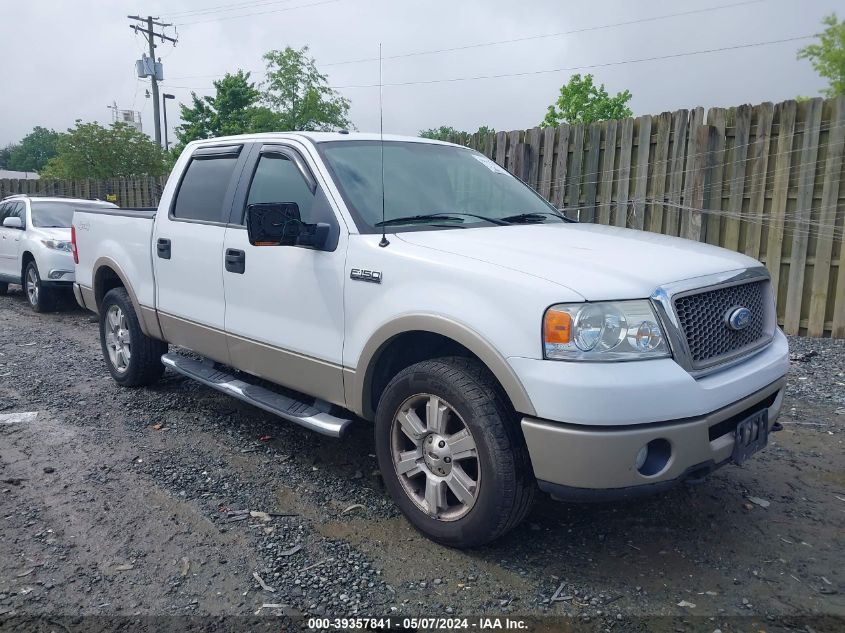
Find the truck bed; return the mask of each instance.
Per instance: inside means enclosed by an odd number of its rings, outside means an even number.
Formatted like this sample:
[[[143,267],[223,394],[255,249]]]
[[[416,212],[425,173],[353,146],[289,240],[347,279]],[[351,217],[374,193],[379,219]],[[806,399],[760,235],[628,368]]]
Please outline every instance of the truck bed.
[[[97,210],[75,210],[73,219],[79,262],[76,266],[76,283],[92,289],[94,268],[102,264],[110,264],[117,274],[131,279],[132,287],[137,294],[137,300],[141,305],[153,307],[155,303],[155,291],[152,264],[152,235],[156,208],[116,208]]]

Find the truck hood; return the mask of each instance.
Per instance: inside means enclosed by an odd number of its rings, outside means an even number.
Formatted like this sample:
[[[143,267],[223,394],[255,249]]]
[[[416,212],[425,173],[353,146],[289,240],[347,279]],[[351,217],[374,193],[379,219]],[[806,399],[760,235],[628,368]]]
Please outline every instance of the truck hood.
[[[728,250],[694,241],[642,231],[592,224],[567,224],[555,223],[400,233],[396,237],[409,243],[470,258],[527,274],[567,287],[588,300],[611,300],[649,297],[657,286],[670,282],[760,265],[756,260]]]

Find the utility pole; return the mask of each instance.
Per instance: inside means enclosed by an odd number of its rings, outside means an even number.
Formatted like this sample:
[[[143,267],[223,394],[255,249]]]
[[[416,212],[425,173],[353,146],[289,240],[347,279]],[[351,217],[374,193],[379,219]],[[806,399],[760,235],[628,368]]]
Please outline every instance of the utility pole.
[[[175,95],[166,93],[162,93],[163,100],[162,104],[163,108],[164,122],[164,128],[165,150],[169,150],[168,130],[167,113],[167,108],[166,104],[167,100],[171,100],[175,99]]]
[[[147,40],[149,48],[149,56],[154,69],[150,75],[152,87],[152,96],[154,107],[154,118],[155,140],[157,144],[161,145],[161,133],[160,110],[158,79],[155,68],[155,50],[156,46],[155,41],[156,37],[160,38],[161,42],[169,41],[176,45],[177,39],[155,31],[154,27],[159,25],[162,29],[173,25],[156,21],[157,17],[149,16],[145,18],[131,15],[127,17],[142,24],[146,24],[146,28],[137,24],[131,24],[130,28],[134,30],[136,34],[139,33],[143,34]]]

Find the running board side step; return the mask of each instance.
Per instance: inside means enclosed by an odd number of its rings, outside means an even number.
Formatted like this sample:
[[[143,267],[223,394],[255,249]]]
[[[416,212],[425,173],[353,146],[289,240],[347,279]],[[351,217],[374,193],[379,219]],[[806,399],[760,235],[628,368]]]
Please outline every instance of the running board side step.
[[[316,432],[332,437],[341,437],[353,420],[336,417],[309,404],[244,381],[231,374],[216,368],[210,361],[205,362],[169,353],[162,356],[161,360],[164,365],[185,376],[231,396]]]

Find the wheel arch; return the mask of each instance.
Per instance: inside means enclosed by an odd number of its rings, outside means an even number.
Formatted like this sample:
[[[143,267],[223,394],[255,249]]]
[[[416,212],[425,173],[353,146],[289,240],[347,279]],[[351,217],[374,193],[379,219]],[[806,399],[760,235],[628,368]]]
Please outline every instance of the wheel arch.
[[[429,314],[413,314],[402,316],[380,327],[369,339],[361,352],[356,370],[347,372],[345,383],[347,407],[367,419],[373,419],[380,395],[390,378],[410,364],[446,355],[464,355],[476,358],[493,374],[515,410],[526,415],[535,415],[534,408],[522,383],[507,361],[489,341],[464,324],[439,315]],[[396,352],[400,352],[400,359],[396,361]]]
[[[102,301],[108,291],[121,287],[127,291],[137,316],[142,332],[147,336],[158,339],[163,341],[163,336],[154,310],[142,307],[133,288],[129,282],[127,276],[115,261],[107,257],[101,257],[94,262],[92,278],[92,290],[95,302],[96,312],[99,313]]]
[[[37,261],[35,256],[33,252],[27,248],[23,252],[21,255],[21,269],[20,271],[21,285],[24,285],[25,281],[24,278],[27,266],[31,261],[35,261],[37,266]]]

